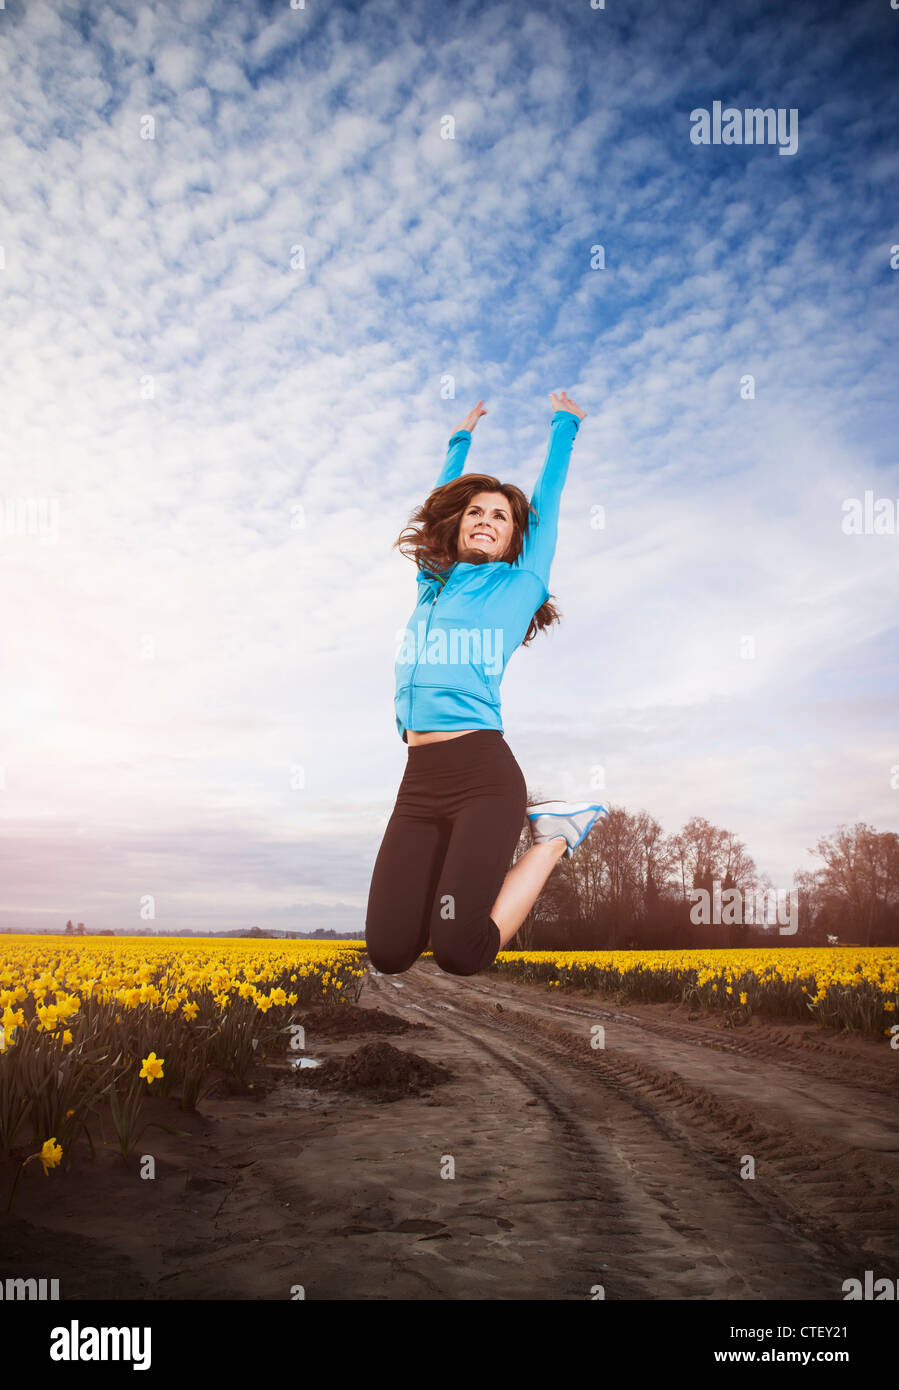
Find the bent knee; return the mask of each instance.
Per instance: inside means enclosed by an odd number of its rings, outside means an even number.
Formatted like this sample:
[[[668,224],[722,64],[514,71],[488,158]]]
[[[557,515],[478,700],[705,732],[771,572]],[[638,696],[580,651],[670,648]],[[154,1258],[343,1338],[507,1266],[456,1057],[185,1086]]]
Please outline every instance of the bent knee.
[[[382,974],[388,975],[404,973],[408,970],[417,958],[417,953],[411,952],[408,947],[404,950],[389,943],[371,945],[366,942],[366,954],[369,964],[377,971]]]
[[[482,967],[479,960],[475,960],[471,955],[451,946],[447,946],[440,949],[434,949],[434,958],[440,969],[447,973],[460,976],[468,976],[478,973]]]
[[[404,973],[411,967],[415,959],[387,953],[367,951],[368,962],[378,973],[388,975]]]

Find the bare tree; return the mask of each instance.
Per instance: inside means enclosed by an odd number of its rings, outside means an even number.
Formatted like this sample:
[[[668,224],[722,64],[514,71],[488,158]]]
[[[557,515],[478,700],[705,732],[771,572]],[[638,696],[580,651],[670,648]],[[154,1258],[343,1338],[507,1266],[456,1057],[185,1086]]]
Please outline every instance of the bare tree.
[[[716,923],[707,937],[690,922],[686,903],[692,889],[704,887],[711,895],[715,881],[744,895],[754,890],[757,904],[772,887],[735,833],[715,826],[703,817],[692,817],[677,834],[665,836],[659,823],[645,811],[633,814],[612,805],[609,816],[599,820],[574,858],[561,858],[511,945],[519,949],[613,946],[654,941],[677,944],[725,943],[720,926],[727,925],[727,945],[739,945],[752,939],[749,921]],[[793,882],[799,893],[799,931],[791,944],[852,936],[862,944],[899,937],[899,836],[861,823],[820,840],[814,851],[825,861],[818,870],[797,872]],[[529,821],[524,823],[515,860],[529,849],[532,841]],[[765,919],[751,923],[757,929],[767,924]]]
[[[726,831],[722,844],[722,858],[719,862],[723,870],[722,879],[729,878],[731,886],[738,888],[741,892],[754,889],[758,882],[758,871],[753,859],[748,855],[746,847],[733,832]]]
[[[641,855],[642,919],[644,923],[651,921],[658,913],[662,895],[668,885],[677,860],[677,856],[670,839],[664,835],[660,823],[642,809],[637,815],[637,834]]]
[[[893,832],[878,832],[861,821],[849,829],[843,824],[831,835],[819,840],[814,850],[825,862],[816,875],[822,911],[825,915],[835,917],[839,914],[851,934],[858,936],[861,945],[870,945],[873,931],[899,908],[899,837]]]

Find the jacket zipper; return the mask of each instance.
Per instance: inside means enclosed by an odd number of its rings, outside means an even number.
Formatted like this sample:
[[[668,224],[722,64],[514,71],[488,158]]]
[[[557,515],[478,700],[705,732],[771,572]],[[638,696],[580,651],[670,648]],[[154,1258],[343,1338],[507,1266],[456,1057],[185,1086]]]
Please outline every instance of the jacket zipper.
[[[414,676],[421,658],[420,651],[410,678],[410,705],[409,716],[410,722],[408,728],[412,727],[414,695]],[[431,617],[433,613],[433,609],[440,595],[439,592],[432,601],[426,624],[425,643],[426,644]],[[441,588],[440,593],[444,590],[449,577],[448,575],[446,580]]]

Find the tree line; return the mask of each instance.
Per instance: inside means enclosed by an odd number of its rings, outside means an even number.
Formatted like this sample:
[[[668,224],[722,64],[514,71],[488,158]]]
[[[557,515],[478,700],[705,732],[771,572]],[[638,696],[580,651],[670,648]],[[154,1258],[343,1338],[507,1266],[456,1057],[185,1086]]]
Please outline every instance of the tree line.
[[[794,873],[792,885],[777,885],[761,874],[739,837],[701,817],[692,817],[677,834],[665,835],[659,822],[643,810],[635,814],[611,805],[609,817],[601,817],[571,860],[563,855],[509,949],[606,949],[838,945],[889,945],[899,943],[899,835],[878,831],[864,823],[840,827],[808,850],[822,862],[816,867]],[[527,851],[532,841],[526,821],[514,859]]]

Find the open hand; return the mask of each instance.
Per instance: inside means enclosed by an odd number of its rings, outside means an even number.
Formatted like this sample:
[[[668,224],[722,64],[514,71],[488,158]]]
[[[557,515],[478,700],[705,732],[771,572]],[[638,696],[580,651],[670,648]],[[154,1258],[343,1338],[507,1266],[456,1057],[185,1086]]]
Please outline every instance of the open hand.
[[[551,393],[551,400],[554,412],[559,410],[568,411],[574,414],[579,420],[583,420],[586,416],[587,412],[579,408],[567,395],[564,391]]]
[[[483,403],[481,400],[476,407],[468,413],[457,429],[465,429],[472,433],[480,417],[488,412],[483,407]]]

